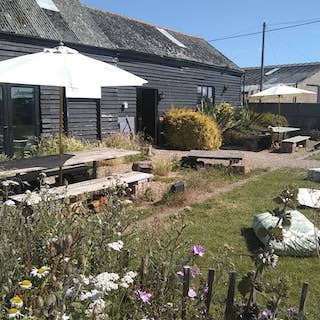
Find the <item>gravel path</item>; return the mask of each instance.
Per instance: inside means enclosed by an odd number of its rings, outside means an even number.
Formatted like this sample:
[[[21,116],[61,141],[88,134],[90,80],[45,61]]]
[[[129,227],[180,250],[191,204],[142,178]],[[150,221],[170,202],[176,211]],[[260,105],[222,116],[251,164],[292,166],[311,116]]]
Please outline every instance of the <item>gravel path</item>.
[[[287,153],[271,153],[268,149],[260,152],[242,151],[245,155],[246,160],[251,169],[274,169],[287,167],[296,168],[306,168],[320,167],[320,161],[316,160],[308,160],[308,158],[314,153],[305,151],[301,151],[294,153],[289,154]],[[178,151],[155,149],[155,157],[170,158],[176,157],[179,159],[188,153],[187,151]],[[225,150],[225,152],[229,152],[231,150]]]

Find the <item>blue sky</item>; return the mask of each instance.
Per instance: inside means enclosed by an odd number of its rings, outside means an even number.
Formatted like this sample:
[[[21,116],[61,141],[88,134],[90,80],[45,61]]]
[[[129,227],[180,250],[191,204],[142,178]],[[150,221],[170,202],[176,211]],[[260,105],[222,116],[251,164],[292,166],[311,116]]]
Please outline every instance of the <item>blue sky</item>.
[[[241,33],[261,31],[263,20],[267,25],[267,29],[282,27],[301,22],[320,19],[320,0],[314,0],[241,0],[226,0],[222,1],[214,0],[120,0],[81,0],[84,4],[152,23],[159,26],[164,26],[178,31],[201,36],[208,40]],[[320,23],[295,28],[267,33],[266,38],[266,48],[265,65],[289,63],[320,61]],[[240,66],[255,66],[260,64],[261,48],[261,34],[248,37],[211,42],[217,48]]]

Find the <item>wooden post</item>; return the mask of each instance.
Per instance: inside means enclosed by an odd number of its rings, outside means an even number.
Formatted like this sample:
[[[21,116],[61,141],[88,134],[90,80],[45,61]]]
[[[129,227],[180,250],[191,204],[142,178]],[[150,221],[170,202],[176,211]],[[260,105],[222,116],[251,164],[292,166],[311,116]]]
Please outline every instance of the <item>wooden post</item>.
[[[309,284],[307,283],[303,283],[300,300],[299,309],[298,319],[301,320],[303,320],[304,316],[305,307]]]
[[[63,141],[62,137],[63,133],[63,113],[64,93],[64,87],[60,87],[59,92],[60,96],[59,103],[59,158],[60,162],[61,162],[63,151]],[[59,185],[61,186],[63,183],[63,168],[62,163],[60,163],[59,170]]]
[[[98,166],[97,161],[93,161],[92,169],[92,173],[93,179],[97,179],[97,174]]]
[[[122,262],[123,268],[128,268],[130,265],[130,250],[124,250],[123,255],[123,264]]]
[[[191,269],[190,267],[184,267],[183,272],[183,286],[182,305],[182,320],[186,320],[187,318],[187,301],[190,283],[190,279]]]
[[[229,279],[229,283],[227,296],[225,314],[225,320],[229,320],[232,319],[233,310],[234,306],[233,307],[234,301],[235,290],[236,280],[236,271],[235,273],[234,271],[230,273]]]
[[[148,257],[147,255],[146,257],[142,257],[141,260],[140,270],[141,286],[143,287],[145,285],[147,273]]]
[[[207,288],[206,304],[206,315],[208,315],[210,311],[210,307],[212,296],[213,286],[215,271],[214,269],[209,269],[208,273]]]

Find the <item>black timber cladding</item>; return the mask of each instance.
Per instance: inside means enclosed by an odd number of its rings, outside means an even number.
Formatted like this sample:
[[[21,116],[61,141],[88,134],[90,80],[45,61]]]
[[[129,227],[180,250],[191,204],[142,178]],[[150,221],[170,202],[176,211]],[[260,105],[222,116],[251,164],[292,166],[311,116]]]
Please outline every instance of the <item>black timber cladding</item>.
[[[197,85],[215,86],[216,96],[216,102],[227,101],[236,106],[240,104],[240,79],[242,72],[236,65],[203,39],[166,29],[188,48],[181,48],[169,40],[159,32],[155,26],[117,15],[83,6],[76,0],[53,0],[60,12],[41,9],[34,0],[0,0],[0,60],[40,51],[45,47],[54,47],[62,38],[67,45],[76,49],[83,53],[106,62],[113,63],[126,70],[144,78],[149,81],[147,87],[157,89],[163,97],[159,104],[160,114],[172,106],[186,106],[194,108],[197,102]],[[93,138],[100,135],[94,130],[100,127],[102,136],[112,132],[118,131],[118,117],[126,115],[136,117],[136,88],[103,88],[98,115],[95,103],[88,102],[86,106],[83,101],[77,107],[76,102],[70,100],[68,106],[69,116],[68,127],[72,132],[85,138]],[[59,96],[59,89],[52,87],[40,87],[40,98],[42,133],[45,134],[57,132],[59,120],[58,114]],[[77,126],[81,126],[81,117],[78,117],[77,112],[85,109],[92,124],[80,130]],[[121,106],[123,102],[128,102],[129,108],[122,111]]]
[[[126,70],[144,78],[149,81],[147,87],[158,89],[163,94],[164,98],[159,102],[159,110],[160,114],[165,111],[173,105],[178,106],[186,106],[194,108],[197,102],[197,85],[211,85],[215,87],[216,91],[216,103],[224,100],[230,102],[234,105],[238,105],[240,100],[240,91],[241,83],[239,74],[227,69],[220,69],[183,62],[175,61],[164,61],[159,58],[155,59],[155,57],[147,59],[134,55],[128,56],[119,55],[115,56],[101,54],[101,50],[96,50],[92,48],[80,47],[78,49],[91,56],[107,62],[118,61],[117,65]],[[136,88],[102,88],[101,109],[101,134],[104,136],[109,133],[118,131],[118,116],[125,115],[136,117]],[[40,98],[42,133],[47,134],[57,132],[59,120],[58,114],[59,98],[59,92],[58,88],[41,86],[40,91]],[[25,54],[40,51],[44,47],[54,45],[45,41],[24,39],[15,36],[15,41],[8,41],[14,38],[3,34],[0,38],[0,60]],[[129,108],[122,112],[121,106],[124,101],[129,102]],[[89,132],[87,135],[82,133],[82,138],[92,138],[97,133]],[[91,107],[92,114],[96,114],[96,109]],[[76,132],[75,127],[72,131]]]

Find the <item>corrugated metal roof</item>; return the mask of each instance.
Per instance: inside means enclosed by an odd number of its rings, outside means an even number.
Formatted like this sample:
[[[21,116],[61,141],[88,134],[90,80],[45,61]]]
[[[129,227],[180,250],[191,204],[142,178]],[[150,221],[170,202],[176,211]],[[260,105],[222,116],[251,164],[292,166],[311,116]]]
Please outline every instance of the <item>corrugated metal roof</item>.
[[[110,49],[132,50],[138,52],[179,59],[183,59],[240,71],[240,68],[202,38],[188,35],[164,28],[169,33],[180,42],[184,44],[186,48],[176,44],[159,32],[156,26],[118,15],[84,6],[77,0],[52,0],[59,12],[41,8],[35,0],[0,0],[0,10],[4,13],[0,15],[0,31],[53,40],[69,42]]]
[[[320,71],[320,62],[315,62],[313,63],[291,64],[266,66],[264,69],[264,86],[270,86],[278,84],[294,84],[298,83]],[[245,72],[245,86],[251,86],[258,85],[260,82],[260,67],[251,67],[247,68],[244,68]]]

